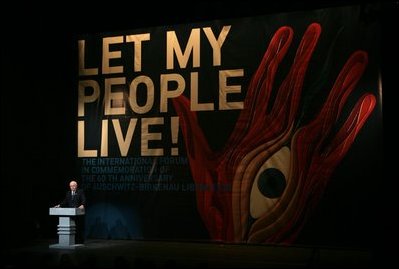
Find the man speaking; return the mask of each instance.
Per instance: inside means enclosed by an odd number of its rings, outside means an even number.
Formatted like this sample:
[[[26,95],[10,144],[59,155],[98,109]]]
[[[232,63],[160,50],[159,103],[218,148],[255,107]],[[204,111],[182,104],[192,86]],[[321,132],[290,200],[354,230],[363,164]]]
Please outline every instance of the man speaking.
[[[66,194],[64,200],[59,204],[54,207],[78,208],[83,209],[84,209],[86,205],[86,199],[84,191],[82,189],[78,189],[78,185],[76,181],[72,180],[69,184],[69,186],[70,190],[66,192]],[[84,223],[81,217],[74,217],[76,228],[76,243],[83,243],[84,241],[83,230],[84,232]]]

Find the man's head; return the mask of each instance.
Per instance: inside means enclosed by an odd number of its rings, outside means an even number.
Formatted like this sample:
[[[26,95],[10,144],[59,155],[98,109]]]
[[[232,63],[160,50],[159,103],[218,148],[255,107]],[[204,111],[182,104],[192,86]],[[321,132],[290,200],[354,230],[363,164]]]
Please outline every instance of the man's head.
[[[71,181],[69,184],[69,186],[71,190],[72,191],[76,191],[77,187],[78,186],[76,181]]]

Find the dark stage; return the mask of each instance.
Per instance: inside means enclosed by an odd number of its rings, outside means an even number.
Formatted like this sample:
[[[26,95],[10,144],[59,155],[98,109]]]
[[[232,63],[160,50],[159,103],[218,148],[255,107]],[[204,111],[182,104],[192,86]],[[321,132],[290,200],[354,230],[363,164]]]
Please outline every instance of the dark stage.
[[[373,265],[373,257],[370,251],[362,249],[324,248],[315,248],[295,246],[286,247],[280,246],[223,244],[213,243],[190,242],[152,241],[120,240],[88,240],[84,246],[72,250],[52,249],[48,247],[57,240],[43,240],[24,247],[11,249],[6,251],[2,264],[3,268],[85,268],[343,268],[365,268]]]
[[[2,234],[1,268],[343,268],[397,267],[398,223],[397,151],[398,137],[396,111],[398,107],[397,89],[398,59],[397,29],[398,1],[299,1],[294,3],[277,1],[258,4],[250,2],[200,1],[185,3],[140,1],[122,5],[115,3],[109,5],[74,3],[40,4],[35,2],[22,4],[3,10],[14,17],[1,18],[4,29],[1,50],[1,174]],[[141,220],[142,231],[131,230],[129,237],[97,237],[89,235],[84,246],[72,250],[48,248],[57,242],[56,233],[57,218],[49,216],[48,209],[59,203],[67,190],[69,180],[76,178],[81,181],[77,144],[78,134],[78,40],[104,33],[115,35],[128,30],[147,29],[163,26],[167,29],[184,29],[180,25],[218,20],[224,21],[283,13],[282,18],[271,23],[283,25],[286,14],[347,6],[361,4],[362,25],[380,22],[378,43],[380,56],[370,58],[370,65],[381,66],[379,75],[383,90],[381,111],[376,111],[384,117],[369,124],[368,130],[379,132],[377,136],[364,137],[358,152],[354,150],[341,170],[341,181],[334,180],[318,209],[318,218],[311,219],[295,245],[264,245],[230,244],[206,240],[208,235],[194,205],[193,192],[177,192],[181,197],[165,191],[152,196],[143,191],[133,195],[105,190],[88,192],[88,202],[98,201],[100,210],[87,206],[92,221],[97,219],[94,213],[101,212],[102,220],[109,218],[110,227],[125,215],[131,223],[125,227],[136,227],[136,220]],[[216,142],[225,140],[214,127]],[[129,238],[132,240],[106,240],[97,238]],[[352,45],[346,43],[336,48],[346,49]],[[102,67],[100,62],[86,67]],[[162,10],[162,15],[155,14],[155,10]],[[377,90],[377,87],[365,88],[364,90]],[[337,52],[337,57],[349,57]],[[153,50],[162,54],[167,50]],[[223,126],[215,120],[215,127]],[[152,77],[160,78],[159,71]],[[180,180],[180,174],[171,174]],[[296,29],[296,36],[300,36],[300,31]],[[325,46],[333,42],[327,39]],[[165,69],[163,73],[173,72]]]

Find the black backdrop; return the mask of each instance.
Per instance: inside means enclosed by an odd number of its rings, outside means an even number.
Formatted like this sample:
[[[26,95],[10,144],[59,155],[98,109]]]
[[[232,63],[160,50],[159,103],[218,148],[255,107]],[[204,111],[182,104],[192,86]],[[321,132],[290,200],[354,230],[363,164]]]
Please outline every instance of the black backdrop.
[[[5,232],[5,242],[11,246],[24,244],[40,238],[55,238],[56,221],[48,216],[48,207],[57,203],[63,196],[70,178],[78,174],[76,163],[76,137],[69,134],[76,133],[76,85],[77,64],[76,39],[80,34],[122,30],[143,27],[192,22],[204,20],[229,18],[345,5],[343,1],[339,2],[325,1],[315,3],[297,2],[293,4],[288,2],[266,3],[261,7],[254,3],[241,2],[235,3],[216,1],[204,1],[185,5],[161,4],[157,7],[164,15],[159,15],[153,5],[147,4],[125,6],[116,4],[112,7],[84,6],[66,3],[55,6],[41,6],[31,3],[9,9],[12,18],[2,18],[1,73],[1,191],[3,228]],[[368,8],[364,3],[365,20],[379,18],[382,23],[382,74],[384,86],[383,100],[384,132],[384,153],[391,152],[393,156],[384,156],[383,170],[380,177],[375,179],[375,193],[369,194],[375,196],[375,204],[370,206],[370,221],[376,224],[375,231],[364,231],[364,236],[370,239],[377,254],[381,254],[385,258],[392,259],[397,251],[397,177],[396,173],[397,161],[397,131],[392,130],[398,122],[393,115],[397,115],[396,95],[397,87],[397,17],[398,5],[393,3],[384,3],[380,12]]]

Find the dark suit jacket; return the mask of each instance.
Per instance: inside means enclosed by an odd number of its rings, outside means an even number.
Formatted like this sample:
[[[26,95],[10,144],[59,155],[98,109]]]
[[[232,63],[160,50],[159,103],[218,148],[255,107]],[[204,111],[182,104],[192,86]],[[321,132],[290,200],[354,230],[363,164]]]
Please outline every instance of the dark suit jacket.
[[[86,198],[83,190],[79,189],[77,189],[75,195],[74,194],[73,196],[71,191],[67,191],[65,198],[60,204],[60,207],[69,207],[76,208],[82,205],[86,206]]]

